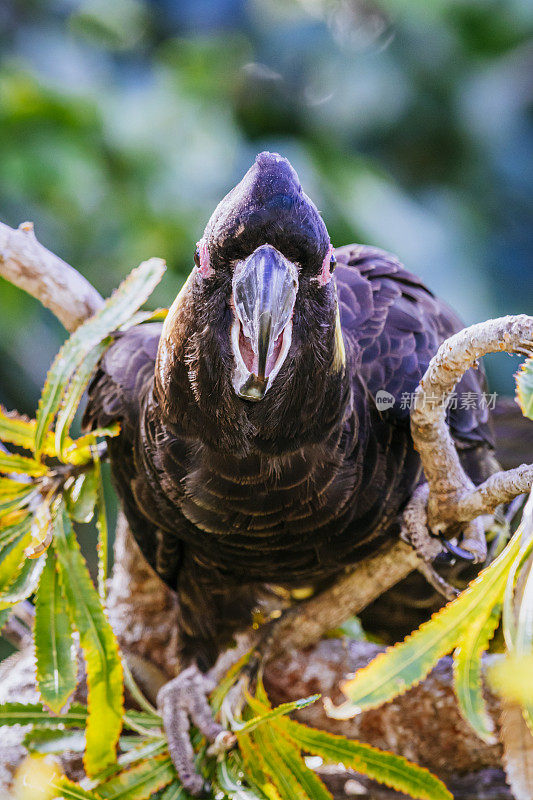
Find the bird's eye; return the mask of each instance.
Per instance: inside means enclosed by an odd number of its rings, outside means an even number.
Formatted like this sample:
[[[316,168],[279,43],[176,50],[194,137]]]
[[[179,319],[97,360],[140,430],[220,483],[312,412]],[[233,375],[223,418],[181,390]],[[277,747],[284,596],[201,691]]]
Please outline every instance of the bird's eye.
[[[334,271],[337,263],[337,260],[334,254],[332,254],[330,260],[330,273],[331,275]]]
[[[194,254],[194,261],[197,267],[200,267],[200,256],[199,247],[196,247]]]

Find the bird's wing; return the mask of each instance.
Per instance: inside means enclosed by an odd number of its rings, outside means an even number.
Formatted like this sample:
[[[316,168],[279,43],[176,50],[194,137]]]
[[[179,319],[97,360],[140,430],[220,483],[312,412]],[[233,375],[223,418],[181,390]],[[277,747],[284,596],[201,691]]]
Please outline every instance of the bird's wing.
[[[338,265],[335,274],[343,333],[354,340],[361,349],[361,371],[372,397],[382,390],[394,396],[394,405],[386,412],[395,423],[408,424],[412,396],[432,357],[443,340],[464,327],[457,315],[443,302],[435,297],[417,277],[405,270],[396,257],[377,248],[352,244],[336,250]],[[480,368],[468,370],[456,388],[456,396],[448,414],[449,425],[465,466],[474,481],[478,482],[496,469],[496,462],[492,454],[494,445],[490,425],[484,371]]]
[[[84,429],[93,429],[118,421],[122,427],[119,436],[108,440],[114,483],[134,536],[148,562],[175,589],[179,564],[182,558],[181,545],[175,537],[165,536],[154,518],[159,504],[166,502],[162,492],[158,491],[156,475],[151,483],[151,466],[147,459],[150,449],[150,421],[146,419],[145,402],[152,385],[158,344],[162,325],[153,323],[138,326],[117,335],[113,343],[104,355],[89,388],[88,401],[83,420]]]

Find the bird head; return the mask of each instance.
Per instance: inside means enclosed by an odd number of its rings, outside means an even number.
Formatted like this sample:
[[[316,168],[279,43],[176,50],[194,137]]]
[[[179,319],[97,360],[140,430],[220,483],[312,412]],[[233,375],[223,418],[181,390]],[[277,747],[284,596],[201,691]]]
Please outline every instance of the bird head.
[[[237,432],[267,430],[271,436],[283,426],[286,439],[290,427],[299,439],[306,425],[298,425],[304,409],[309,409],[308,431],[314,428],[322,407],[329,402],[328,417],[338,406],[341,392],[339,380],[344,370],[344,349],[338,316],[336,291],[332,275],[336,262],[327,229],[313,201],[303,192],[297,175],[288,160],[274,153],[262,152],[236,187],[220,202],[211,217],[194,253],[195,267],[168,315],[160,345],[158,363],[159,385],[168,396],[178,392],[176,358],[187,364],[187,379],[200,412],[218,415],[219,432],[232,419]]]

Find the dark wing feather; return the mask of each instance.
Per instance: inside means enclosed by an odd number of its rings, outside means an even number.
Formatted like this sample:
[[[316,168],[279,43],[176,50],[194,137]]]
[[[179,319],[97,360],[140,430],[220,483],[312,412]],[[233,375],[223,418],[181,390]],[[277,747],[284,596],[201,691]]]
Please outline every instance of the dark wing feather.
[[[435,297],[417,277],[405,270],[396,257],[377,248],[352,245],[336,249],[338,264],[336,275],[342,328],[345,335],[354,339],[361,349],[361,370],[370,392],[374,397],[379,390],[389,392],[395,399],[394,405],[386,414],[398,424],[408,424],[410,399],[434,354],[443,340],[464,327],[455,313],[444,303]],[[479,368],[468,370],[456,388],[458,403],[449,411],[448,422],[465,468],[477,484],[497,469],[488,410],[482,396],[486,390],[484,370]]]
[[[153,491],[150,481],[150,465],[146,457],[151,447],[149,421],[144,412],[144,405],[153,383],[155,360],[162,326],[154,323],[135,327],[118,335],[102,359],[97,372],[89,388],[89,398],[83,421],[84,427],[89,429],[120,421],[121,435],[108,441],[113,479],[133,534],[149,564],[175,586],[181,554],[181,545],[176,538],[164,536],[151,516],[156,505],[164,500],[162,493]]]

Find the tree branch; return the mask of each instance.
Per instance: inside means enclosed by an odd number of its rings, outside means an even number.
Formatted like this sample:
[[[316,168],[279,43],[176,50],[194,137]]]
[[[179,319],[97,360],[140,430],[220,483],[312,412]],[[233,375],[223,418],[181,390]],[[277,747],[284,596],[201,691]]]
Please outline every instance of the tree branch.
[[[75,330],[77,326],[97,311],[103,303],[102,298],[95,288],[78,272],[39,243],[34,235],[33,222],[24,222],[15,230],[0,222],[0,275],[38,299],[45,306],[51,310],[69,332]]]
[[[477,360],[487,354],[501,351],[529,355],[533,352],[533,316],[520,315],[504,317],[473,325],[457,333],[443,343],[431,361],[416,391],[414,407],[411,412],[411,428],[414,444],[420,455],[430,490],[428,506],[428,520],[431,531],[442,531],[457,522],[469,522],[483,513],[490,513],[501,503],[530,490],[533,482],[533,465],[523,465],[517,469],[498,473],[476,489],[462,467],[445,419],[447,404],[454,387],[468,369],[476,364]]]

